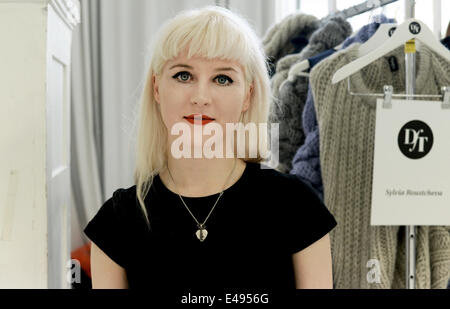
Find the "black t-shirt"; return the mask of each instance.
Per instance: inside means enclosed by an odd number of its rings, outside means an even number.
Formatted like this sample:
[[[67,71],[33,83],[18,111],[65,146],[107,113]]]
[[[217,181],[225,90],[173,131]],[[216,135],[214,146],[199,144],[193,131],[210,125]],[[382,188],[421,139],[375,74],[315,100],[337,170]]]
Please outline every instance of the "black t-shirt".
[[[145,201],[150,220],[151,230],[146,225],[136,194],[136,186],[115,191],[112,197],[105,202],[95,216],[84,229],[84,233],[113,260],[127,271],[129,288],[170,287],[264,288],[277,287],[295,288],[292,254],[304,249],[331,231],[337,224],[333,216],[309,186],[293,175],[285,174],[257,163],[248,163],[240,179],[225,191],[206,223],[208,234],[204,241],[200,242],[196,235],[197,225],[177,194],[169,190],[162,182],[159,176],[155,177]],[[202,197],[183,197],[186,204],[199,222],[203,222],[213,206],[219,194]]]

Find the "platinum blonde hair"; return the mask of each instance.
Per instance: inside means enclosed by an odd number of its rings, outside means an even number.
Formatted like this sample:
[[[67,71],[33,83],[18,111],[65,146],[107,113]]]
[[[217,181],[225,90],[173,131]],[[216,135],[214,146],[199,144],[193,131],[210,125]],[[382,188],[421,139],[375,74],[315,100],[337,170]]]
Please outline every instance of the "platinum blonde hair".
[[[188,58],[195,56],[204,57],[208,59],[225,59],[239,62],[244,69],[247,91],[252,83],[253,90],[249,108],[241,116],[242,124],[253,123],[267,123],[271,94],[267,60],[260,40],[253,29],[245,19],[235,13],[223,8],[215,6],[208,6],[203,8],[183,11],[163,24],[153,42],[150,64],[140,101],[140,105],[136,147],[136,163],[134,177],[137,198],[141,207],[147,223],[150,229],[150,222],[144,201],[153,182],[153,178],[166,167],[168,155],[167,150],[167,141],[168,132],[163,122],[159,108],[154,97],[152,76],[160,74],[166,62],[176,57],[184,48],[188,47]],[[248,162],[260,162],[267,157],[267,132],[258,131],[258,141],[263,141],[258,149],[256,158],[242,158]],[[246,155],[248,152],[248,143],[246,143]]]

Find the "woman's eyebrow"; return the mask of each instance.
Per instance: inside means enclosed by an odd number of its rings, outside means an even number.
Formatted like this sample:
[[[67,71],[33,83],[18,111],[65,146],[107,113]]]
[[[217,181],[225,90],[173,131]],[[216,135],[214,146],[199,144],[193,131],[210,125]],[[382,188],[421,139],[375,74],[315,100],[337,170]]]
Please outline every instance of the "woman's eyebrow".
[[[182,67],[190,69],[192,69],[194,68],[190,66],[185,64],[177,64],[173,66],[168,69],[170,70],[177,67]]]
[[[235,69],[231,67],[222,67],[220,68],[216,68],[215,71],[233,71],[237,73],[239,72]],[[176,64],[169,68],[169,70],[170,70],[177,67],[181,67],[191,69],[193,70],[193,67],[186,64]]]
[[[233,71],[237,73],[238,73],[237,70],[233,69],[235,68],[229,67],[224,67],[222,68],[218,68],[214,70],[217,71]]]

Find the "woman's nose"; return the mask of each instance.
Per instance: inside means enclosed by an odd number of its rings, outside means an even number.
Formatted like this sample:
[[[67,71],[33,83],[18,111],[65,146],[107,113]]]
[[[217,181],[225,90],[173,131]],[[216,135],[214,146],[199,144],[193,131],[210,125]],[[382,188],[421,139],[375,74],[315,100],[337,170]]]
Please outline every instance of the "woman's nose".
[[[195,105],[202,105],[200,106],[206,105],[210,105],[211,103],[211,95],[209,85],[205,82],[198,82],[195,86],[191,99],[191,103]]]

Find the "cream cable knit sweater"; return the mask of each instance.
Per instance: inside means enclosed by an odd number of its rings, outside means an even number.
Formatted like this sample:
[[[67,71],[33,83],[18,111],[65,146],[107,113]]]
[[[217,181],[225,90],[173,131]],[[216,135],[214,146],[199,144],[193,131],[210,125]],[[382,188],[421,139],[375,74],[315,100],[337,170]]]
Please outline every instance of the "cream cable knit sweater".
[[[330,211],[336,218],[338,225],[330,234],[332,247],[334,284],[336,288],[405,288],[405,227],[389,226],[370,226],[370,215],[375,124],[375,109],[376,99],[372,97],[352,96],[347,91],[347,79],[335,85],[331,85],[331,79],[335,71],[356,58],[356,48],[361,44],[355,44],[333,55],[315,66],[310,75],[310,80],[317,112],[320,135],[320,158],[324,189],[324,201]],[[450,227],[438,226],[421,226],[416,228],[416,288],[445,288],[450,277]],[[382,92],[383,85],[393,85],[395,93],[404,93],[405,85],[405,74],[403,46],[379,59],[351,77],[351,91],[359,93]],[[416,72],[416,94],[439,94],[441,86],[450,85],[450,64],[424,46],[417,55]],[[367,274],[371,269],[366,264],[371,259],[376,259],[380,262],[381,283],[368,283]],[[391,72],[387,58],[394,55],[399,65],[399,71]]]

